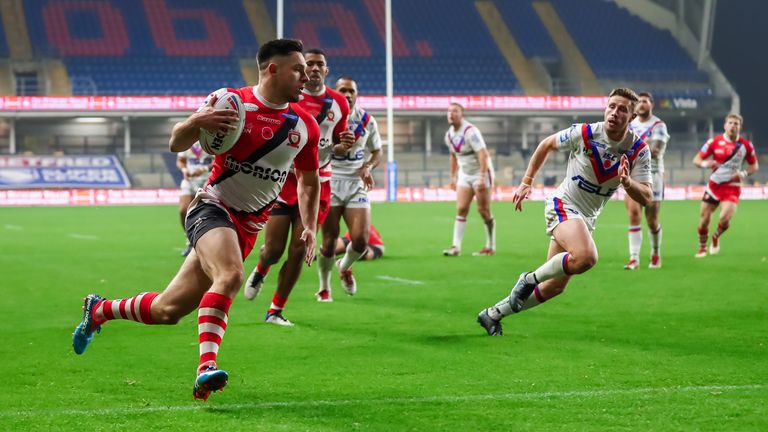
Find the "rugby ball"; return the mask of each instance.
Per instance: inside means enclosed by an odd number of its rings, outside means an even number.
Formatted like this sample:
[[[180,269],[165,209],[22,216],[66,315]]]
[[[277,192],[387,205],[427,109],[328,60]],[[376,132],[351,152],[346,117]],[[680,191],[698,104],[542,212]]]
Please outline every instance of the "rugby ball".
[[[214,109],[227,109],[237,111],[239,118],[237,129],[222,128],[218,130],[212,131],[200,128],[199,142],[207,154],[218,155],[229,151],[239,139],[242,133],[245,122],[245,110],[241,98],[235,93],[227,91],[224,89],[212,93],[203,104],[207,104],[210,98],[217,94],[218,100],[213,104]]]

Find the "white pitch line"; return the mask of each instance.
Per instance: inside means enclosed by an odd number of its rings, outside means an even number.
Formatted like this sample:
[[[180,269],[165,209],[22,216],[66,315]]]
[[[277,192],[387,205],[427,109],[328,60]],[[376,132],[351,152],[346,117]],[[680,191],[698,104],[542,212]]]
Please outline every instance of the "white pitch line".
[[[489,400],[521,400],[554,398],[567,399],[592,398],[627,395],[662,393],[714,392],[752,390],[768,388],[768,384],[750,384],[746,385],[726,385],[636,388],[533,392],[521,392],[451,396],[439,396],[369,399],[294,401],[274,401],[234,404],[211,404],[192,403],[188,405],[116,407],[93,409],[65,409],[0,411],[0,417],[79,416],[125,415],[159,412],[181,412],[215,410],[233,411],[278,408],[362,405],[379,405],[400,404],[484,401]]]
[[[414,285],[423,285],[424,283],[423,281],[415,280],[403,279],[403,278],[388,276],[376,276],[376,278],[387,281],[395,282],[403,284]]]
[[[72,233],[71,233],[67,235],[72,238],[84,240],[99,240],[98,236],[84,234]]]
[[[6,224],[4,227],[7,230],[11,230],[18,231],[23,230],[23,228],[22,226]]]

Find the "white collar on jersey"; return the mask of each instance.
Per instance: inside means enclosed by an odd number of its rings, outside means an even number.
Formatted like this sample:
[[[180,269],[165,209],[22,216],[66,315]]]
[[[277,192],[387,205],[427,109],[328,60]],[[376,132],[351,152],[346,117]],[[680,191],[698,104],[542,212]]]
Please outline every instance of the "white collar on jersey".
[[[325,85],[323,85],[321,89],[317,92],[313,92],[309,91],[306,87],[302,89],[302,93],[304,93],[311,96],[321,96],[325,94],[327,90]]]
[[[470,124],[466,119],[462,118],[461,125],[460,123],[458,131],[454,128],[453,124],[449,124],[449,131],[454,133],[453,134],[463,133],[467,126],[471,125]]]
[[[259,91],[258,85],[253,85],[253,92],[256,98],[264,105],[269,108],[277,110],[286,109],[289,105],[288,103],[282,104],[275,104],[268,101],[263,97]]]

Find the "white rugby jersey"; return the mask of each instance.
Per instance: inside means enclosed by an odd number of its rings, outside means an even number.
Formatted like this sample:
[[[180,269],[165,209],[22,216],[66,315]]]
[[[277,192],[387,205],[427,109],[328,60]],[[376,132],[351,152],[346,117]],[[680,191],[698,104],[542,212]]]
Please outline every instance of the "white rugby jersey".
[[[445,136],[445,142],[452,154],[456,155],[459,169],[464,175],[480,175],[480,165],[477,153],[479,150],[487,147],[481,133],[477,127],[465,120],[463,120],[457,132],[451,124]],[[493,167],[489,154],[487,163],[489,172],[493,172]]]
[[[246,118],[242,135],[230,150],[215,157],[208,183],[205,187],[201,199],[224,207],[233,215],[238,217],[245,228],[253,232],[260,230],[267,219],[271,208],[283,186],[293,162],[299,170],[309,171],[318,169],[317,149],[319,137],[319,128],[313,117],[295,103],[276,105],[265,100],[258,92],[258,87],[245,87],[238,89],[228,89],[239,95],[244,103]]]
[[[374,117],[359,107],[355,106],[351,111],[348,121],[349,129],[354,133],[356,140],[354,144],[345,155],[339,156],[332,154],[331,159],[332,173],[334,178],[343,178],[352,179],[359,178],[358,171],[363,165],[365,161],[365,150],[372,152],[381,149],[381,140],[376,121]]]
[[[641,122],[638,116],[630,123],[630,130],[636,134],[647,143],[657,140],[662,143],[657,156],[651,155],[651,173],[664,173],[664,167],[663,159],[667,144],[670,137],[668,133],[666,124],[662,120],[652,114],[646,122]]]
[[[338,138],[339,133],[347,128],[347,121],[349,114],[349,106],[345,97],[336,91],[325,86],[315,95],[304,89],[302,93],[302,99],[298,104],[307,112],[314,117],[320,128],[320,139],[318,153],[320,169],[319,173],[321,182],[329,181],[331,177],[331,167],[330,163],[334,138]]]
[[[191,148],[185,151],[177,153],[179,157],[186,158],[186,168],[189,170],[193,170],[202,167],[210,168],[213,161],[213,156],[206,153],[202,148],[199,142],[195,142]],[[201,175],[190,177],[189,180],[196,183],[206,180],[209,174],[208,169],[207,168]]]
[[[621,142],[612,142],[604,130],[604,121],[590,124],[575,124],[556,135],[557,150],[570,152],[565,179],[551,196],[557,207],[557,200],[561,200],[578,209],[586,218],[596,218],[607,201],[619,187],[620,181],[618,173],[622,153],[628,157],[630,165],[630,178],[642,183],[651,183],[650,154],[648,147],[636,134],[629,132]]]

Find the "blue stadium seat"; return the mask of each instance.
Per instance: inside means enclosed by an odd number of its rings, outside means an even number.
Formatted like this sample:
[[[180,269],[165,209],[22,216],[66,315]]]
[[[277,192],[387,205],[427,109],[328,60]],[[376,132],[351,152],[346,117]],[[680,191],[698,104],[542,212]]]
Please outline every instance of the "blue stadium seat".
[[[201,95],[220,87],[245,85],[238,60],[254,57],[259,46],[241,1],[179,0],[104,0],[100,1],[24,0],[24,6],[33,48],[37,56],[62,58],[73,82],[73,94],[151,95],[182,94]],[[478,12],[474,0],[393,0],[393,16],[397,38],[394,42],[395,94],[430,95],[466,94],[487,95],[521,95],[521,87]],[[707,79],[669,33],[660,31],[606,0],[551,0],[562,19],[599,78],[659,84],[659,92],[669,91],[669,82],[693,82],[689,94],[707,94]],[[327,51],[331,68],[330,81],[343,74],[355,76],[363,94],[384,94],[385,86],[384,6],[382,0],[291,0],[286,3],[285,36],[303,38],[307,47],[318,46]],[[550,71],[559,71],[560,54],[532,6],[532,0],[496,0],[495,6],[527,57],[541,59]],[[207,11],[207,19],[217,21],[218,34],[207,35],[200,12]],[[0,30],[0,57],[9,51]],[[633,34],[632,41],[606,35]],[[275,1],[264,1],[273,17]],[[600,27],[583,25],[587,21],[600,23]],[[232,43],[222,36],[228,32]]]
[[[534,9],[531,1],[506,1],[503,0],[494,2],[502,17],[515,38],[526,57],[537,57],[545,61],[557,61],[560,57],[558,50]]]
[[[63,58],[71,78],[91,78],[99,94],[126,95],[206,94],[217,88],[227,86],[239,87],[245,85],[239,67],[239,54],[241,47],[256,46],[255,37],[240,2],[231,1],[219,2],[213,8],[208,0],[167,0],[150,3],[152,10],[144,10],[144,2],[131,0],[111,0],[99,2],[67,2],[67,8],[55,9],[65,3],[50,0],[28,0],[24,2],[30,36],[36,54],[40,56],[54,56]],[[213,52],[210,44],[207,49],[200,49],[200,41],[216,40],[217,35],[207,35],[201,19],[195,9],[208,11],[227,28],[232,38],[232,45]],[[174,47],[184,49],[182,55],[168,51],[167,47],[157,47],[148,16],[161,16],[165,13],[172,16],[170,27],[160,26]],[[92,92],[92,88],[76,86],[73,90],[75,94]],[[124,30],[125,38],[119,38],[120,29]]]
[[[583,0],[576,2],[568,0],[551,0],[568,30],[577,43],[599,79],[617,79],[635,81],[674,81],[707,82],[707,76],[699,70],[670,33],[656,29],[646,22],[610,2],[602,0]]]

